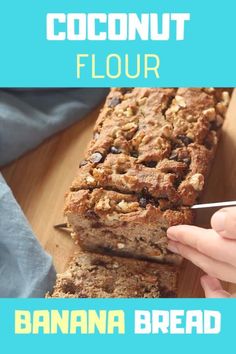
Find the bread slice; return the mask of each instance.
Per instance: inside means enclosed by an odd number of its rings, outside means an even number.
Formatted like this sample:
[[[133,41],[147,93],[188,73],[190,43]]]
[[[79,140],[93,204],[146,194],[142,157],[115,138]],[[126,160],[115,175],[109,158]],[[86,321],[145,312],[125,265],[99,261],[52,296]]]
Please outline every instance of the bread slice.
[[[57,280],[52,294],[48,294],[47,297],[56,298],[148,298],[171,297],[177,297],[177,282],[178,272],[170,266],[160,265],[155,263],[117,257],[112,257],[93,253],[81,252],[80,250],[70,264],[67,271],[65,273],[57,275]]]

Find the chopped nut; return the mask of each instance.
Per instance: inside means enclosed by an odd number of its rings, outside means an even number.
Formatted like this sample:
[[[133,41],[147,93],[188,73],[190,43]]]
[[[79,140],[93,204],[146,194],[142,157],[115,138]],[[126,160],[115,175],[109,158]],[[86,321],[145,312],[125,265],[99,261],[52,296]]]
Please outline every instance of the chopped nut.
[[[115,112],[117,113],[118,117],[120,117],[124,114],[124,110],[122,109],[117,109]]]
[[[93,175],[95,179],[96,180],[100,179],[104,177],[105,172],[104,168],[94,168],[93,173]]]
[[[94,183],[95,181],[95,179],[91,176],[90,175],[86,177],[86,182],[89,183]]]
[[[78,236],[77,235],[75,232],[71,232],[71,234],[70,234],[72,238],[73,239],[74,239]]]
[[[116,129],[113,134],[114,138],[118,138],[122,136],[122,130],[120,129]]]
[[[144,105],[146,103],[147,99],[147,97],[142,97],[144,98],[139,99],[137,102],[139,106]]]
[[[216,126],[219,127],[223,125],[224,119],[223,120],[222,116],[218,115],[216,117]]]
[[[132,108],[130,107],[128,107],[124,113],[125,113],[125,114],[128,118],[133,116],[134,114],[134,112]]]
[[[211,87],[212,88],[206,88],[203,90],[207,93],[212,93],[216,90],[215,89]]]
[[[174,104],[167,110],[166,114],[167,112],[167,115],[173,113],[177,113],[179,111],[180,107],[180,106],[176,104],[175,106]]]
[[[185,108],[186,107],[186,103],[183,97],[178,95],[176,95],[175,100],[178,106]]]
[[[227,108],[227,104],[223,101],[218,103],[217,102],[216,108],[219,113],[223,115],[225,114]]]
[[[163,126],[163,128],[161,130],[161,136],[168,138],[170,138],[172,134],[172,128],[171,126],[167,124],[168,125]]]
[[[139,203],[137,202],[129,202],[129,203],[123,200],[120,202],[119,202],[117,206],[124,212],[127,213],[138,210],[139,207]]]
[[[107,211],[107,210],[111,209],[110,203],[110,199],[109,201],[108,197],[103,197],[105,198],[100,199],[96,205],[96,209],[101,210]]]
[[[125,246],[126,245],[122,243],[118,243],[117,246],[118,249],[123,249]]]
[[[187,138],[191,139],[193,142],[194,138],[194,137],[193,133],[189,132],[188,132],[186,136],[187,136]]]
[[[211,122],[215,120],[216,117],[216,113],[215,108],[211,107],[213,108],[209,108],[203,111],[203,115]]]
[[[106,217],[108,221],[118,221],[120,216],[118,213],[113,213],[111,214],[107,214]]]
[[[188,115],[186,118],[186,120],[190,123],[196,122],[197,121],[197,117],[196,116]]]
[[[132,122],[130,123],[128,123],[123,126],[122,129],[126,131],[133,129],[137,129],[137,124],[136,124]]]
[[[132,140],[132,142],[133,146],[137,148],[141,143],[143,139],[146,139],[144,138],[148,137],[148,135],[144,135],[146,134],[142,131],[141,131],[137,132],[137,133]]]
[[[156,144],[158,148],[163,149],[164,149],[168,146],[168,142],[167,142],[161,137],[157,137],[155,141]]]
[[[230,96],[228,91],[223,91],[222,94],[222,98],[224,103],[228,106],[228,105],[230,101]]]
[[[147,144],[152,138],[150,135],[146,135],[145,137],[144,135],[142,142],[143,144]]]
[[[175,128],[181,128],[181,131],[187,131],[189,127],[189,125],[186,121],[186,119],[179,118],[175,120]]]
[[[192,176],[191,177],[189,181],[189,182],[196,191],[201,191],[203,189],[204,183],[204,176],[202,174],[198,173],[197,173]]]

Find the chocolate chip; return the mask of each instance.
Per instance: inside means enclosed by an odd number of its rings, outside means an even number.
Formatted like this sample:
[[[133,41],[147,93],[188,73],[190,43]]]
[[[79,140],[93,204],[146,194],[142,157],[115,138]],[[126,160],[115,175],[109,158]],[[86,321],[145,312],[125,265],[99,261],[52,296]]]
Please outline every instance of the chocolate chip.
[[[145,197],[141,197],[139,200],[139,205],[143,208],[145,208],[148,202],[146,198]]]
[[[87,210],[86,213],[86,217],[88,217],[90,219],[94,220],[98,220],[99,218],[99,216],[92,210]]]
[[[96,247],[97,252],[100,253],[109,254],[114,255],[114,252],[112,246],[100,246]],[[106,234],[106,232],[103,233]]]
[[[178,159],[178,155],[176,151],[172,151],[171,155],[169,156],[169,160],[173,160],[177,161]]]
[[[188,145],[193,142],[193,140],[187,136],[185,135],[178,135],[178,137],[177,138],[181,140],[185,145]]]
[[[83,167],[83,166],[87,165],[88,161],[86,160],[84,160],[80,162],[79,167]]]
[[[191,158],[189,157],[185,157],[187,158],[183,158],[181,161],[185,163],[187,165],[189,165],[191,161]]]
[[[93,228],[97,228],[95,229],[100,228],[103,226],[101,223],[98,222],[94,222],[96,223],[92,223],[91,226]]]
[[[169,160],[174,160],[179,162],[183,162],[188,165],[190,164],[191,160],[190,156],[186,156],[188,155],[186,153],[184,157],[181,157],[181,154],[180,157],[176,151],[172,151],[171,155],[169,156]]]
[[[174,291],[170,290],[166,287],[162,286],[164,287],[160,287],[160,297],[163,298],[176,298],[177,295],[176,294]]]
[[[150,195],[148,193],[148,188],[147,187],[143,187],[142,192],[142,194],[146,196],[146,195]]]
[[[105,292],[108,293],[112,293],[114,290],[114,284],[108,281],[106,281],[103,285],[102,287]]]
[[[64,282],[62,285],[62,289],[64,293],[69,294],[75,294],[76,292],[76,287],[74,283],[73,284],[72,280],[67,280],[65,284]]]
[[[108,105],[111,109],[112,108],[118,105],[121,101],[118,97],[114,97],[109,101]]]
[[[153,168],[156,167],[157,163],[156,161],[146,161],[148,162],[144,162],[144,165],[147,167]]]
[[[122,151],[118,148],[114,146],[113,145],[110,149],[111,153],[116,154],[120,154]]]
[[[99,258],[95,258],[91,260],[91,265],[94,265],[104,267],[106,268],[107,264],[105,261]]]
[[[213,146],[213,145],[210,141],[206,140],[204,142],[205,147],[209,150],[211,150]]]
[[[139,155],[137,151],[131,151],[130,155],[135,158],[138,158]]]
[[[219,124],[217,121],[213,121],[215,122],[212,122],[210,126],[210,130],[218,130],[222,125],[223,124]]]
[[[123,94],[124,94],[128,93],[132,91],[132,88],[120,88],[120,92]]]
[[[175,188],[177,189],[181,183],[182,182],[182,178],[178,177],[178,179],[176,176],[176,178],[173,184],[174,184]]]
[[[91,155],[89,160],[93,163],[97,163],[102,162],[103,158],[103,156],[100,152],[96,152]]]

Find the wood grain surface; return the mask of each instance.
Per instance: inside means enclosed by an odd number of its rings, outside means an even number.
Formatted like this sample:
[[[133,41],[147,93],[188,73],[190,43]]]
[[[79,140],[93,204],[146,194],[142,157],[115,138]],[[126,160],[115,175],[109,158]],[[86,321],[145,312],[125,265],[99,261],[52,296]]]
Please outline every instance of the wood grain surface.
[[[93,126],[99,112],[99,107],[87,117],[71,127],[44,142],[41,146],[9,165],[3,168],[2,172],[28,219],[41,244],[47,252],[53,256],[55,266],[58,272],[64,271],[75,250],[75,246],[68,233],[54,229],[53,225],[64,221],[63,214],[63,208],[64,196],[70,185],[88,142],[91,138]],[[208,202],[230,200],[236,200],[236,91],[233,96],[226,118],[221,139],[204,194],[201,201]],[[203,296],[199,280],[201,271],[185,260],[181,270],[179,292],[179,297],[199,297]],[[207,227],[213,210],[198,212],[196,223]],[[230,291],[236,291],[236,286],[231,284],[225,284],[225,288]]]

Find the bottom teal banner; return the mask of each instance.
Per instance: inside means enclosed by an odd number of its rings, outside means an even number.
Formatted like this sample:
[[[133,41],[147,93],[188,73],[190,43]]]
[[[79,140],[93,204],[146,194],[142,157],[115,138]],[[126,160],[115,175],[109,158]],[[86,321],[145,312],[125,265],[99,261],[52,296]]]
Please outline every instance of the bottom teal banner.
[[[184,353],[204,353],[210,350],[219,353],[226,349],[225,345],[233,342],[235,335],[236,299],[89,299],[0,299],[0,337],[1,347],[11,353],[21,350],[25,353],[40,353],[52,350],[58,353],[64,353],[71,349],[76,353],[118,353],[122,352],[143,353],[149,352],[156,353],[163,351],[167,353],[179,352]]]

